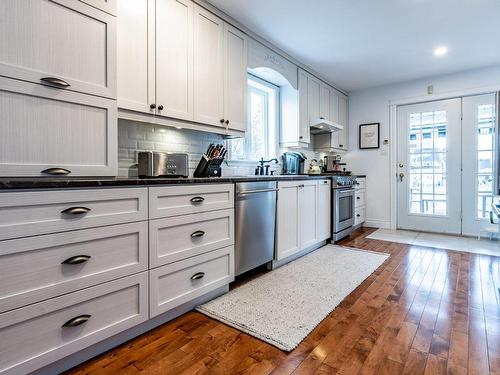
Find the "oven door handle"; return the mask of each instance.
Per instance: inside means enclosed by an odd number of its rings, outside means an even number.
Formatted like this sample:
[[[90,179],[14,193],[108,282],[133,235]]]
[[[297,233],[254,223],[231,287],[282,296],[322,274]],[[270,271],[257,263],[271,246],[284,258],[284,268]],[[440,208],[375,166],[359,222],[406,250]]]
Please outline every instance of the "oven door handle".
[[[338,194],[339,195],[349,195],[355,192],[355,189],[351,188],[347,189],[336,189],[336,191]]]

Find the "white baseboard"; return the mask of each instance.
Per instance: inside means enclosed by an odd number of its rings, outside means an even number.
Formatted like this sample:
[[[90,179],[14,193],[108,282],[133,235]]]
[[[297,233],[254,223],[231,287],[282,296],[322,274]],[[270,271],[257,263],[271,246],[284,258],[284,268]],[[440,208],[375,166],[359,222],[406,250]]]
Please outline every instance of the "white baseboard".
[[[389,220],[370,219],[366,219],[366,220],[362,226],[369,227],[384,229],[390,229],[391,227],[391,221]]]

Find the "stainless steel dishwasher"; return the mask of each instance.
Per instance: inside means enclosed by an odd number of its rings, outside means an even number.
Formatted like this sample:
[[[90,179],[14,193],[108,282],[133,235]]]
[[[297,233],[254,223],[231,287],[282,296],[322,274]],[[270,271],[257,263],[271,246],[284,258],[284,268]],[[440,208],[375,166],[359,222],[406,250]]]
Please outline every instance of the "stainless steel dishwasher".
[[[235,196],[235,225],[236,231],[235,238],[236,242],[235,247],[235,274],[238,275],[271,261],[274,257],[275,237],[276,202],[278,189],[276,181],[260,181],[258,182],[252,182],[236,183]]]

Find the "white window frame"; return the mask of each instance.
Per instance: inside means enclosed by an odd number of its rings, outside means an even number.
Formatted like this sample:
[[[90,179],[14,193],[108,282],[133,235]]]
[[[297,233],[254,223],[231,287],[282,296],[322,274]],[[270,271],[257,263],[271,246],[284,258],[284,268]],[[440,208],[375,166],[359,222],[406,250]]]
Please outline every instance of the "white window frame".
[[[265,159],[277,158],[279,154],[279,140],[280,118],[280,87],[262,79],[248,72],[247,77],[248,86],[247,87],[248,92],[247,99],[247,103],[248,107],[247,112],[247,121],[249,125],[251,113],[250,109],[251,101],[251,91],[265,91],[268,95],[266,99],[267,103],[265,116],[266,116],[268,126],[267,127],[265,136],[265,155],[260,155]],[[229,157],[228,162],[234,164],[250,164],[254,165],[260,159],[233,159],[230,146],[228,147],[229,153]],[[273,103],[269,103],[270,94],[275,97],[272,100]],[[245,137],[250,136],[248,131]],[[268,119],[272,116],[272,120]],[[274,126],[270,125],[274,122]],[[250,130],[249,126],[247,130]]]

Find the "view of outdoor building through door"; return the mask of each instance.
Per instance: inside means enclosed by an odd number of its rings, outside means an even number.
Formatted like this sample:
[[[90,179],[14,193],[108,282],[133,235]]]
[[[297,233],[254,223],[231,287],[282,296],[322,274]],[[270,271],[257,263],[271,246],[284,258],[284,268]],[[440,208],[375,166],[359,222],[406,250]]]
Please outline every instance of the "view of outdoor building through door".
[[[488,94],[398,107],[398,228],[459,234],[477,235],[482,222],[489,220],[495,177],[496,153],[496,94]]]

